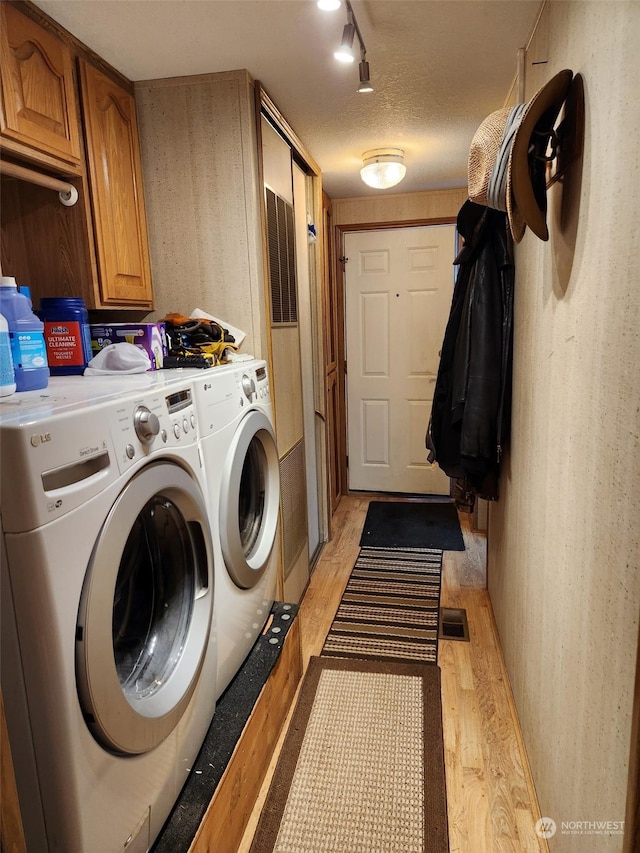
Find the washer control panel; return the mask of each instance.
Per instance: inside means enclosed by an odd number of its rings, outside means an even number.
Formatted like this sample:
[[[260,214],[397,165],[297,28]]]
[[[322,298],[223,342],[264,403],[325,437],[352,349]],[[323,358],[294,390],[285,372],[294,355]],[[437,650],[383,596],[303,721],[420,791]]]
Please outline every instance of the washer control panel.
[[[175,390],[162,389],[139,400],[128,400],[116,405],[111,414],[111,431],[118,464],[121,472],[125,470],[138,460],[171,448],[183,448],[196,444],[198,437],[198,424],[194,404],[192,389],[188,387],[183,387]]]
[[[150,458],[171,454],[182,457],[187,465],[200,470],[199,444],[200,428],[194,403],[191,378],[149,388],[133,390],[124,383],[120,395],[113,394],[100,399],[98,387],[94,403],[79,395],[80,406],[68,405],[69,399],[63,395],[58,410],[44,397],[13,421],[0,422],[1,465],[3,482],[20,484],[1,508],[4,533],[17,533],[32,530],[74,510],[105,490],[133,467]]]

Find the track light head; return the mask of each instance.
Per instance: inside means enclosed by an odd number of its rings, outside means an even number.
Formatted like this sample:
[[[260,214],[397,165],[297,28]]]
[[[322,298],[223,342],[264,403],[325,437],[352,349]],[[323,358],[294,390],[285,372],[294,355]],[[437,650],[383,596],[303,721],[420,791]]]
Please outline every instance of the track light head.
[[[350,63],[354,62],[354,58],[352,50],[355,32],[354,24],[349,21],[344,27],[340,48],[334,52],[334,57],[341,62]]]
[[[369,64],[366,60],[362,59],[359,64],[359,76],[360,82],[357,91],[360,93],[369,93],[373,91],[373,87],[370,81],[370,75]]]

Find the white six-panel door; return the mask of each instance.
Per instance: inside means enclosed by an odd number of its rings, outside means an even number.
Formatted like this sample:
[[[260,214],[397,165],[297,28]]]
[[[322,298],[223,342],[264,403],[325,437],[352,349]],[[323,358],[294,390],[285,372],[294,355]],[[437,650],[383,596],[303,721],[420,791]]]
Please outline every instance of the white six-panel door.
[[[430,414],[444,331],[451,307],[454,279],[455,226],[443,225],[347,233],[345,237],[345,283],[349,489],[356,490],[449,495],[450,481],[437,465],[428,465],[424,439]]]

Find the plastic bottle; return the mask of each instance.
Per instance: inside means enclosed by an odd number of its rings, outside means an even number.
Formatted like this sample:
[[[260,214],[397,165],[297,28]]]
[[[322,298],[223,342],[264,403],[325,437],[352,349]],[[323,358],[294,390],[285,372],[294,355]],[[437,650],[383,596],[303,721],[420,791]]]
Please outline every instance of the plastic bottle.
[[[47,388],[49,373],[43,330],[45,324],[33,313],[30,300],[18,290],[14,277],[1,276],[0,281],[0,312],[7,319],[17,392]]]
[[[9,336],[8,323],[4,316],[0,313],[0,396],[7,396],[14,393],[16,389],[15,377]]]
[[[38,314],[44,323],[44,334],[47,351],[47,358],[51,375],[82,374],[92,356],[90,331],[88,314],[82,298],[74,297],[41,298]]]

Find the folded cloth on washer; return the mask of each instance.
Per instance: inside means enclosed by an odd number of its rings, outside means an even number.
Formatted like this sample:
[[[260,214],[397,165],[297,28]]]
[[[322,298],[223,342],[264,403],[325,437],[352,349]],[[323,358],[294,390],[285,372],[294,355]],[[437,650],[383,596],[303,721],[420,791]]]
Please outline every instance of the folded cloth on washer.
[[[85,376],[95,375],[143,373],[151,369],[151,361],[146,351],[128,342],[111,344],[99,351],[89,362],[84,371]]]

